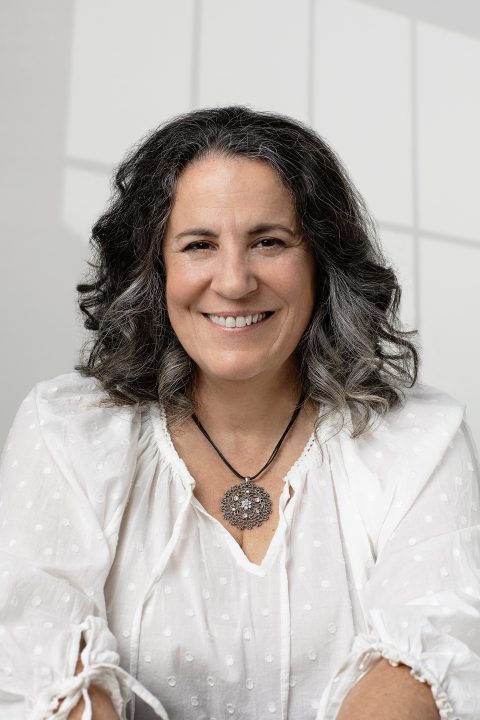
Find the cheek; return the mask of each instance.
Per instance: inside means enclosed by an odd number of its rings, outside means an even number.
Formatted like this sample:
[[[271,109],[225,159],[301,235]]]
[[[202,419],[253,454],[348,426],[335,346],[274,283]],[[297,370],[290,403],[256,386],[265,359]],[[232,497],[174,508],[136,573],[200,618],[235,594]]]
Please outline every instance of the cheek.
[[[177,337],[184,336],[183,329],[185,325],[186,316],[185,312],[189,305],[190,301],[190,295],[189,284],[185,283],[181,273],[176,268],[172,268],[167,271],[165,296],[168,316],[172,327]]]
[[[167,274],[166,283],[166,304],[168,317],[172,328],[175,334],[182,344],[184,344],[189,335],[189,319],[188,310],[190,303],[190,297],[189,286],[183,282],[181,276],[172,272]]]
[[[289,267],[284,276],[285,280],[282,284],[283,288],[282,292],[295,316],[310,318],[315,299],[315,271],[314,266],[309,263],[299,262]]]
[[[166,301],[169,311],[178,306],[183,304],[184,296],[185,295],[184,286],[176,275],[174,271],[168,271],[166,279]]]
[[[190,305],[198,294],[199,290],[201,284],[198,277],[198,273],[195,273],[192,268],[187,267],[183,264],[172,263],[167,269],[166,278],[166,295],[167,307],[172,310],[179,310],[184,309]]]

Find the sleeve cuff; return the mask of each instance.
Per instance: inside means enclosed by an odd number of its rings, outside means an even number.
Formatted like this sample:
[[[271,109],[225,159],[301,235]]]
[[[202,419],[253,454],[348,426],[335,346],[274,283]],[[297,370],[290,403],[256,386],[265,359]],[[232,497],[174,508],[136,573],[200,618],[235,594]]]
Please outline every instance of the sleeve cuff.
[[[382,657],[388,660],[393,667],[402,664],[410,667],[410,674],[420,682],[426,683],[430,686],[441,720],[462,720],[454,714],[454,709],[449,699],[447,693],[442,685],[424,662],[420,661],[409,653],[392,646],[385,642],[377,641],[364,635],[360,635],[355,639],[354,648],[364,660],[360,660],[359,668],[363,670],[368,656],[372,658],[369,662],[369,668],[373,665],[375,661]]]
[[[83,697],[85,704],[82,720],[92,720],[92,710],[88,690],[91,684],[98,686],[110,695],[115,710],[120,720],[125,720],[127,704],[133,692],[143,699],[162,720],[169,720],[167,713],[161,702],[154,696],[136,679],[119,666],[119,657],[115,647],[115,639],[109,631],[103,618],[89,616],[85,622],[75,627],[75,634],[78,640],[72,644],[75,649],[75,664],[78,657],[81,636],[85,639],[85,646],[81,653],[83,669],[79,674],[66,677],[51,684],[42,690],[27,720],[67,720],[69,714]]]

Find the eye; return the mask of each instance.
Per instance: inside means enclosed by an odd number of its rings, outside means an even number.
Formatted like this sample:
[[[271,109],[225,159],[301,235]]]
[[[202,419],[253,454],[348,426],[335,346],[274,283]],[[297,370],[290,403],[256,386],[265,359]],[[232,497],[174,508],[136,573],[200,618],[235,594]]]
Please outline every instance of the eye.
[[[257,241],[257,245],[264,248],[279,247],[285,246],[285,242],[279,239],[271,237],[266,237],[268,238],[263,238]]]
[[[212,246],[206,241],[197,241],[195,242],[189,243],[188,245],[183,248],[183,252],[192,251],[202,250],[206,250],[210,248]]]

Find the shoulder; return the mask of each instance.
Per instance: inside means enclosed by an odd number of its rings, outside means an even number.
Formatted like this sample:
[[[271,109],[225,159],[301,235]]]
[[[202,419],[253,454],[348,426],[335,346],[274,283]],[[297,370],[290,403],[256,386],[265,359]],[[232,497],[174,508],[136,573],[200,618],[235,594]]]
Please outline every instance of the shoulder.
[[[449,434],[456,432],[462,420],[465,410],[465,403],[443,390],[434,386],[418,382],[415,386],[406,389],[404,398],[399,405],[391,409],[384,418],[384,424],[392,433],[400,435],[406,431],[414,436],[423,434],[427,436],[438,435],[445,437]]]
[[[14,417],[9,436],[22,434],[31,435],[37,435],[47,423],[63,420],[87,409],[98,405],[103,395],[99,383],[82,377],[76,372],[72,372],[53,377],[49,379],[39,381],[31,388],[18,407]]]
[[[14,444],[22,448],[25,453],[42,449],[53,457],[61,467],[73,467],[91,469],[96,465],[103,466],[107,455],[112,466],[128,453],[134,455],[143,415],[138,405],[126,406],[112,406],[107,404],[108,395],[98,381],[83,377],[75,371],[37,382],[22,402],[16,414],[9,436],[9,445]]]
[[[397,478],[404,478],[404,485],[414,493],[421,490],[434,470],[439,466],[444,456],[456,437],[466,425],[465,417],[466,403],[441,389],[428,384],[419,384],[406,391],[404,403],[388,412],[376,433],[376,442],[384,442],[397,471]],[[404,470],[400,472],[402,466]]]
[[[14,487],[20,472],[25,490],[34,488],[47,494],[57,482],[59,492],[64,493],[66,487],[88,502],[88,507],[93,508],[103,527],[109,518],[114,517],[128,495],[130,484],[136,468],[142,414],[138,406],[109,407],[102,404],[108,395],[98,382],[71,372],[36,383],[19,407],[5,447],[4,461],[2,465],[2,481],[4,486]]]
[[[61,441],[66,445],[70,439],[74,443],[74,438],[88,440],[97,437],[96,445],[100,444],[99,438],[102,434],[111,433],[112,437],[129,435],[138,428],[143,414],[139,404],[116,406],[109,401],[108,393],[104,389],[99,381],[81,376],[78,372],[70,372],[37,382],[20,404],[14,420],[11,432],[29,435],[27,431],[37,429],[47,443],[55,436],[57,441]]]
[[[135,448],[141,424],[142,414],[138,404],[133,405],[115,406],[109,403],[108,395],[99,381],[81,376],[78,372],[71,372],[38,382],[31,391],[31,399],[35,407],[44,442],[56,454],[89,465],[93,458],[117,453],[120,458],[124,453],[119,449]]]
[[[465,416],[465,403],[439,388],[418,382],[414,387],[405,389],[404,396],[396,407],[390,409],[383,417],[377,417],[369,430],[353,441],[356,451],[363,455],[367,464],[383,458],[384,469],[396,467],[398,462],[404,466],[409,457],[417,467],[423,467],[425,474],[434,467],[461,426]]]
[[[465,426],[465,403],[439,388],[418,382],[414,387],[404,390],[404,396],[400,403],[381,417],[377,417],[371,428],[353,440],[345,430],[340,435],[339,439],[349,484],[349,491],[359,509],[374,545],[386,534],[398,523],[400,517],[414,504],[436,469],[440,467],[451,446],[460,447],[453,442],[458,433],[462,433]],[[389,522],[385,522],[388,514]]]
[[[54,377],[37,382],[32,389],[30,393],[38,404],[49,405],[61,412],[74,404],[78,407],[86,407],[99,404],[107,395],[98,380],[84,377],[75,371],[58,375]]]
[[[75,371],[55,376],[46,380],[39,381],[32,389],[25,400],[35,404],[43,425],[46,421],[67,424],[84,423],[89,419],[93,422],[103,424],[110,424],[115,421],[130,420],[138,413],[138,404],[133,405],[115,406],[109,403],[108,393],[104,389],[98,380],[84,377]],[[89,428],[87,422],[85,429]]]

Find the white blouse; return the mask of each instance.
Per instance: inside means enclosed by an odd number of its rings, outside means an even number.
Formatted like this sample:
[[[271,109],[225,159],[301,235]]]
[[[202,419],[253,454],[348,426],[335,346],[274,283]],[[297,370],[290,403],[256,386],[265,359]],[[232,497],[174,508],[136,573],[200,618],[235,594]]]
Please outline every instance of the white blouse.
[[[313,436],[285,478],[279,504],[279,524],[262,564],[252,563],[222,524],[207,513],[192,493],[195,482],[173,447],[160,406],[109,408],[99,406],[103,392],[99,384],[73,372],[36,385],[20,406],[3,455],[0,488],[0,717],[4,720],[64,720],[83,694],[86,701],[85,719],[91,717],[87,689],[91,681],[109,690],[120,718],[179,720],[334,720],[346,694],[380,657],[411,666],[414,677],[431,685],[442,720],[477,720],[480,716],[480,515],[478,462],[462,404],[440,390],[423,384],[406,391],[406,402],[357,439],[350,438],[350,415],[344,429],[332,437],[332,425],[319,432],[323,455]],[[87,645],[82,651],[83,673],[74,675],[82,633]]]

